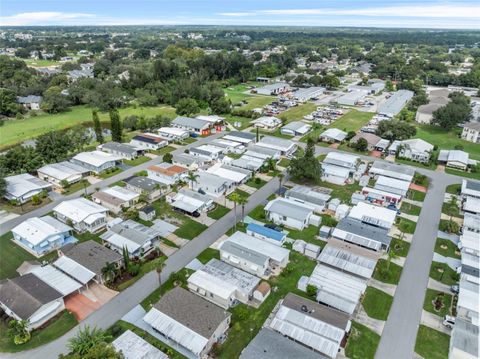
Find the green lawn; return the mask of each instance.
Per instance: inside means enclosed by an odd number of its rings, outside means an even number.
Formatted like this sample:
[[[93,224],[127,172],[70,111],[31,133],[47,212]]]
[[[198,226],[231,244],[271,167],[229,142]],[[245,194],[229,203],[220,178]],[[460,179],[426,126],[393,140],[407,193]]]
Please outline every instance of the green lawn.
[[[477,144],[463,140],[458,137],[460,133],[461,129],[455,129],[451,131],[446,131],[442,128],[438,126],[430,125],[418,125],[417,128],[417,133],[415,138],[420,138],[432,144],[437,146],[442,149],[455,149],[456,146],[460,146],[463,147],[463,150],[469,153],[471,158],[475,159],[480,160],[480,146]]]
[[[439,228],[439,230],[445,232],[449,233],[458,234],[460,233],[460,225],[454,226],[449,228],[450,220],[442,219],[440,219]],[[453,221],[453,220],[451,221],[455,223],[457,223]]]
[[[230,115],[226,115],[225,117],[227,121],[228,122],[233,126],[235,122],[239,122],[241,125],[240,127],[236,127],[236,129],[241,130],[251,126],[250,122],[252,121],[252,118],[249,118],[240,116]]]
[[[201,253],[197,256],[197,259],[204,264],[205,264],[214,258],[219,259],[220,259],[220,253],[218,250],[208,247],[210,248],[207,248]]]
[[[338,223],[338,221],[333,217],[329,215],[325,214],[321,214],[322,220],[321,225],[323,225],[331,227],[336,227]]]
[[[90,186],[90,183],[86,180],[81,180],[81,181],[74,183],[64,190],[63,194],[66,195],[74,193],[80,190],[84,190],[84,188]]]
[[[5,148],[38,136],[52,130],[58,130],[67,129],[76,125],[84,123],[91,123],[92,119],[91,108],[84,106],[76,106],[69,111],[58,114],[44,114],[19,120],[14,119],[6,121],[2,128],[2,135],[0,139],[0,150]],[[171,118],[175,118],[175,108],[168,106],[158,106],[156,107],[140,107],[136,108],[132,107],[124,108],[119,110],[120,114],[122,118],[128,115],[133,115],[149,117],[160,115],[167,116]],[[108,112],[99,113],[100,121],[109,122]]]
[[[424,192],[419,191],[410,189],[407,194],[407,198],[412,200],[414,201],[423,202],[426,196],[426,193]]]
[[[265,212],[263,204],[258,206],[253,209],[253,210],[248,213],[248,217],[249,216],[257,221],[266,222]]]
[[[288,230],[289,232],[288,237],[292,239],[300,239],[306,241],[304,242],[312,243],[318,245],[323,248],[326,244],[326,242],[316,239],[316,235],[317,236],[319,232],[319,228],[315,226],[311,225],[308,226],[308,227],[303,230]]]
[[[436,165],[434,162],[430,163],[421,163],[416,161],[412,161],[407,159],[400,158],[396,158],[395,161],[397,163],[404,164],[410,166],[416,167],[429,169],[434,170],[436,169]]]
[[[298,290],[296,286],[299,279],[302,275],[310,275],[314,268],[316,263],[307,259],[298,253],[292,251],[290,254],[290,262],[283,274],[269,280],[270,287],[278,289],[271,293],[258,309],[253,308],[242,304],[230,309],[232,316],[231,327],[228,334],[227,340],[220,346],[218,358],[230,359],[233,358],[238,358],[243,349],[253,338],[259,331],[279,300],[289,293],[292,292],[305,297],[305,293]]]
[[[152,159],[146,156],[140,156],[132,160],[125,160],[122,162],[126,165],[131,166],[137,166],[144,163]]]
[[[402,240],[398,238],[393,238],[390,244],[390,248],[395,252],[395,254],[401,257],[407,257],[410,246],[410,243]]]
[[[187,218],[183,223],[174,233],[176,235],[181,238],[183,238],[189,240],[194,239],[208,227],[205,225],[197,222],[189,218]]]
[[[442,292],[427,288],[425,296],[424,304],[423,308],[427,311],[442,317],[446,315],[451,315],[452,295]],[[435,309],[433,302],[437,300],[437,297],[443,305],[439,310]]]
[[[416,226],[416,222],[410,220],[405,218],[399,217],[397,217],[397,226],[399,230],[405,233],[412,234],[415,232]]]
[[[433,261],[431,265],[429,276],[434,279],[447,285],[453,285],[458,283],[459,277],[458,273],[452,269],[446,264]]]
[[[257,177],[258,178],[248,180],[245,184],[250,187],[252,187],[258,189],[259,189],[264,186],[267,182],[263,180],[262,179]]]
[[[238,194],[238,195],[242,197],[247,198],[251,195],[250,194],[244,191],[237,188],[234,192]]]
[[[446,192],[452,194],[459,195],[461,191],[461,184],[453,184],[446,187]]]
[[[272,136],[281,138],[286,139],[291,139],[295,136],[288,135],[286,134],[282,134],[280,129],[278,129],[274,131],[273,132],[261,129],[258,130],[260,131],[258,131],[261,136],[259,137],[263,137],[262,135],[268,136]],[[256,128],[254,128],[249,131],[252,133],[256,133]]]
[[[453,204],[449,202],[444,202],[442,205],[442,213],[444,213],[450,216],[462,218],[465,217],[461,214],[460,213],[460,209],[458,205],[457,204]]]
[[[179,248],[178,245],[177,245],[173,242],[165,238],[161,238],[163,239],[161,241],[168,246],[174,248]]]
[[[415,348],[415,352],[422,356],[425,359],[444,359],[448,358],[449,346],[450,340],[450,336],[444,333],[435,330],[421,324],[417,333]]]
[[[167,258],[167,257],[163,255],[161,256],[156,258],[152,260],[146,261],[141,264],[139,273],[134,277],[118,285],[117,290],[121,291],[132,285],[146,274],[156,269],[160,264],[164,262]]]
[[[55,60],[41,59],[37,59],[29,58],[27,59],[21,59],[30,67],[46,67],[58,65],[61,63]]]
[[[207,216],[213,219],[217,220],[221,218],[229,212],[230,210],[229,208],[216,204],[216,208],[208,213]]]
[[[165,146],[158,150],[150,151],[154,154],[159,155],[163,155],[170,152],[174,151],[176,148],[172,146]]]
[[[312,139],[316,143],[319,139],[320,134],[325,131],[325,128],[320,126],[320,127],[315,128],[313,129],[299,140],[302,142],[306,143],[308,140],[308,139]],[[318,142],[317,145],[322,146],[327,146],[329,145],[322,142]]]
[[[118,167],[115,167],[115,168],[107,170],[99,174],[98,177],[104,179],[111,177],[122,172],[122,169]]]
[[[445,257],[460,258],[460,252],[456,245],[451,241],[447,239],[437,238],[436,240],[435,247],[435,251]]]
[[[374,278],[385,283],[394,284],[398,284],[399,282],[402,270],[402,267],[392,262],[388,266],[388,261],[384,259],[380,259],[377,263],[373,274],[373,278]]]
[[[345,350],[345,353],[348,358],[355,359],[373,359],[380,341],[380,336],[365,326],[359,323],[352,321],[351,331],[349,336]]]
[[[346,132],[353,131],[357,132],[362,127],[371,120],[374,115],[374,113],[365,112],[361,112],[357,110],[352,109],[328,126],[326,128],[337,128]]]
[[[6,333],[7,327],[5,323],[0,321],[0,352],[17,352],[31,349],[48,343],[58,338],[77,325],[77,321],[73,315],[65,310],[48,322],[47,326],[42,329],[38,329],[31,332],[31,341],[21,345],[15,345],[12,339],[7,336]]]
[[[74,235],[75,239],[76,237],[80,243],[83,242],[90,240],[92,240],[100,244],[102,243],[102,241],[99,236],[101,233],[94,234],[89,232],[77,233],[77,231]]]
[[[317,109],[318,106],[316,104],[309,102],[308,102],[298,106],[290,108],[279,115],[278,117],[282,119],[285,119],[287,124],[288,123],[294,121],[300,121],[304,118],[303,117],[310,114]]]
[[[108,330],[112,337],[112,339],[115,339],[128,330],[133,332],[140,337],[158,349],[167,354],[169,358],[174,359],[186,359],[186,357],[176,351],[171,347],[165,344],[150,334],[130,323],[120,320],[111,327]]]
[[[386,321],[388,318],[389,313],[393,300],[392,296],[374,287],[368,286],[364,295],[362,304],[368,316],[375,319]]]
[[[0,274],[0,279],[11,278],[19,276],[16,270],[24,261],[37,260],[41,262],[44,260],[48,261],[49,260],[56,257],[56,251],[48,254],[38,259],[17,245],[10,239],[14,236],[9,232],[0,237],[0,253],[1,257]]]
[[[288,167],[291,161],[291,160],[284,158],[283,158],[279,161],[278,166],[280,166],[286,168]]]
[[[245,98],[246,104],[244,105],[239,107],[235,107],[234,111],[236,108],[244,110],[252,110],[255,108],[261,108],[264,106],[269,104],[275,100],[275,97],[271,96],[255,95],[254,96],[250,96]]]
[[[403,201],[400,209],[403,213],[411,215],[419,216],[421,211],[421,208],[417,206]]]

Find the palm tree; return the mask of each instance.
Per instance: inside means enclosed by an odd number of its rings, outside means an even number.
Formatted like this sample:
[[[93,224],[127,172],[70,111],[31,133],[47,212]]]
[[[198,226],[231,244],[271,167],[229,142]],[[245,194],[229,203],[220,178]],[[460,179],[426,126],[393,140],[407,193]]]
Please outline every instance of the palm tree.
[[[158,264],[156,268],[156,271],[158,275],[159,285],[160,295],[161,293],[161,288],[162,284],[161,277],[162,272],[166,265],[165,262],[162,262]]]
[[[388,257],[387,262],[387,271],[389,270],[391,261],[397,258],[399,258],[398,257],[394,250],[391,247],[387,253]]]
[[[107,343],[111,338],[107,333],[97,328],[90,329],[89,325],[79,330],[76,336],[70,339],[68,345],[69,350],[74,354],[78,354],[82,356],[88,353],[91,348],[99,344],[103,343]]]
[[[242,209],[242,223],[244,223],[245,211],[245,206],[248,202],[248,198],[243,196],[239,196],[238,200],[238,204],[241,205]]]
[[[274,171],[276,168],[277,161],[272,157],[268,157],[266,161],[266,167],[270,170]]]
[[[234,230],[236,230],[237,217],[236,214],[237,205],[239,202],[241,197],[237,192],[233,192],[229,197],[229,198],[234,204],[234,209],[235,219],[234,226]]]
[[[12,339],[13,337],[14,344],[18,345],[23,344],[27,342],[31,339],[31,335],[28,329],[29,322],[26,320],[11,320],[8,324],[9,328],[7,333]]]
[[[187,180],[190,182],[191,188],[192,190],[193,188],[193,184],[196,183],[198,178],[200,176],[191,171],[189,171],[187,176]]]
[[[282,172],[280,173],[279,173],[277,177],[278,177],[279,183],[279,194],[282,186],[282,180],[283,180],[285,176],[283,172]]]
[[[117,270],[115,264],[113,263],[107,262],[100,272],[102,272],[102,276],[105,278],[106,282],[110,282],[114,280],[115,279]]]

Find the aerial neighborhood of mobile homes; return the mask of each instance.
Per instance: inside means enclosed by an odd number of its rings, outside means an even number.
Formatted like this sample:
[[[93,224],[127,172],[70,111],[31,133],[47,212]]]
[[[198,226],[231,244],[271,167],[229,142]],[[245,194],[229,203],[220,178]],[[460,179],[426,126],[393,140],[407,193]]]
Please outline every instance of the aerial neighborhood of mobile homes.
[[[333,42],[330,31],[319,37],[314,29],[288,32],[246,28],[224,31],[212,26],[164,27],[80,27],[69,30],[2,28],[0,36],[2,99],[1,129],[8,141],[13,127],[23,142],[1,145],[0,207],[0,353],[30,350],[40,358],[67,357],[231,359],[422,358],[470,359],[479,357],[480,180],[480,92],[470,83],[478,72],[480,39],[475,32],[458,31],[453,42],[450,31],[382,32],[342,28]],[[227,17],[274,20],[280,13],[273,11],[221,13]],[[438,43],[433,49],[420,42],[430,36]],[[30,134],[33,123],[42,123],[39,134]],[[23,17],[4,15],[7,19],[22,21]]]

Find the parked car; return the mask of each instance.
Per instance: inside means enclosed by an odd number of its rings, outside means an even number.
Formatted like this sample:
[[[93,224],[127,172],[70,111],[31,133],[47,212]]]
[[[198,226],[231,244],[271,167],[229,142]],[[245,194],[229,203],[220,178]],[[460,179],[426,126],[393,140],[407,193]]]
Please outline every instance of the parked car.
[[[447,315],[444,317],[443,324],[443,325],[451,329],[452,329],[455,324],[455,317]]]
[[[452,293],[457,294],[459,293],[459,285],[452,285],[450,289]]]

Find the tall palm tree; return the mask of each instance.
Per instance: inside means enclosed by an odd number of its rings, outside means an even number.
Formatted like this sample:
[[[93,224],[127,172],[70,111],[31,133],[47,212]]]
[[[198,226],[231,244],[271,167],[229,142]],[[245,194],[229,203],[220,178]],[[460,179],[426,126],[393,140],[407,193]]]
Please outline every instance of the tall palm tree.
[[[236,230],[237,216],[237,205],[239,202],[241,197],[238,193],[234,192],[229,196],[229,198],[234,204],[234,209],[235,219],[234,226],[234,230]]]
[[[162,272],[166,265],[165,262],[162,262],[158,264],[156,268],[156,271],[158,275],[159,285],[160,293],[161,295],[161,288],[162,284],[161,277]]]
[[[197,178],[198,180],[199,175],[195,174],[193,171],[189,171],[187,177],[187,179],[190,183],[190,188],[193,189],[193,184],[196,183],[197,183]]]
[[[266,161],[266,165],[268,169],[274,171],[276,168],[277,161],[272,157],[268,157]]]
[[[399,257],[397,255],[395,252],[391,247],[387,253],[388,257],[387,264],[387,270],[391,269],[390,268],[390,265],[391,261]]]
[[[115,264],[113,263],[107,262],[100,272],[102,272],[102,276],[104,277],[106,282],[110,282],[114,280],[115,279],[117,270]]]
[[[241,205],[242,209],[242,223],[244,223],[245,211],[245,206],[248,202],[248,198],[243,196],[239,196],[238,200],[238,204]]]
[[[283,172],[282,172],[280,173],[279,173],[277,177],[278,177],[279,183],[279,194],[282,186],[282,180],[283,180],[285,176]]]

